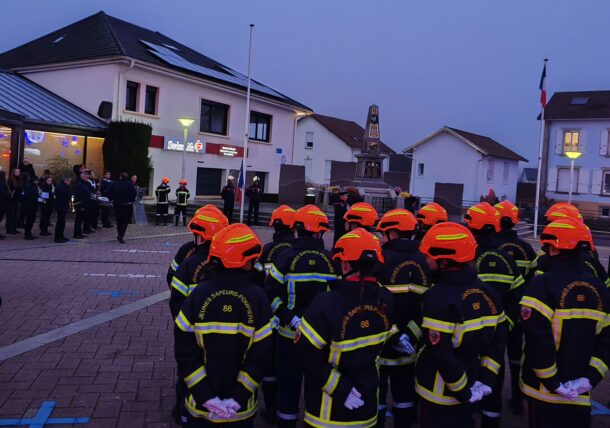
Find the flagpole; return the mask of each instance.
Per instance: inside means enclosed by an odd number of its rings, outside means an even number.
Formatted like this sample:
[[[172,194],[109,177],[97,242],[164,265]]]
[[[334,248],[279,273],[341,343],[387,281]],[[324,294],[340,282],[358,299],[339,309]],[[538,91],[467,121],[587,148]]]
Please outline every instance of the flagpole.
[[[245,121],[244,142],[244,152],[242,160],[242,180],[243,186],[241,194],[240,217],[240,223],[243,223],[245,195],[246,179],[248,148],[249,133],[250,113],[251,76],[251,63],[252,43],[252,39],[254,24],[250,24],[248,60],[248,69],[247,84]]]
[[[542,161],[544,140],[545,122],[545,106],[546,105],[542,104],[541,113],[541,119],[540,128],[539,143],[538,166],[537,172],[536,191],[535,199],[534,220],[534,238],[536,239],[538,235],[538,227],[539,209],[541,185]],[[543,82],[545,86],[543,89],[546,91],[546,65],[549,59],[544,59],[544,71],[545,75],[544,77],[545,81]]]

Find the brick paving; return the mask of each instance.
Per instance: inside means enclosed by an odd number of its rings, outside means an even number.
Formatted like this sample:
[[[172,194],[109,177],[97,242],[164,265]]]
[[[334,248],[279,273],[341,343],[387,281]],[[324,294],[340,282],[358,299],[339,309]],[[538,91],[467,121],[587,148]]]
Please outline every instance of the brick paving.
[[[51,400],[57,402],[51,417],[90,417],[89,427],[173,427],[170,412],[174,402],[175,363],[173,357],[172,321],[166,300],[136,311],[0,362],[0,419],[29,418],[34,416],[44,401]],[[0,313],[0,348],[166,291],[165,272],[178,246],[189,239],[183,227],[132,226],[128,229],[126,246],[117,243],[114,229],[103,230],[82,241],[62,245],[54,244],[49,237],[26,242],[18,234],[0,242],[0,292],[4,301]],[[606,381],[596,389],[595,399],[604,405],[610,400],[610,383]],[[525,419],[511,416],[507,410],[502,427],[526,427]],[[610,426],[610,416],[595,417],[594,427]],[[264,242],[270,239],[271,233],[268,228],[255,228]],[[267,427],[259,417],[256,427]]]

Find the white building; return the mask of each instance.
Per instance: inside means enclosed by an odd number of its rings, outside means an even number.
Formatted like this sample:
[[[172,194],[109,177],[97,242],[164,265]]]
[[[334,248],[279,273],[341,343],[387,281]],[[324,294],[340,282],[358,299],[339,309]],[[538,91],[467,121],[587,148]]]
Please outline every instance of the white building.
[[[195,119],[189,130],[186,160],[186,176],[191,192],[198,195],[218,194],[228,175],[238,174],[243,154],[243,140],[246,115],[245,107],[246,77],[239,73],[161,34],[115,18],[100,12],[0,55],[0,67],[17,71],[89,112],[95,114],[114,120],[131,120],[149,123],[153,129],[150,150],[154,169],[150,182],[140,184],[154,186],[166,175],[175,186],[181,177],[183,130],[177,119],[183,117]],[[258,82],[253,82],[249,133],[248,178],[255,174],[263,179],[265,193],[278,193],[280,164],[290,162],[297,117],[311,113],[310,109],[294,100]],[[112,102],[111,108],[104,114],[99,104],[104,101]]]
[[[565,155],[566,151],[580,152],[581,156],[575,162],[574,176],[572,182],[573,202],[588,218],[610,218],[610,146],[609,141],[610,119],[610,91],[587,91],[585,92],[558,92],[553,95],[545,109],[545,137],[543,150],[542,187],[547,198],[557,201],[567,201],[570,187],[570,161]]]
[[[491,138],[445,126],[437,131],[404,150],[405,153],[413,155],[410,192],[424,199],[448,199],[446,204],[453,205],[458,209],[479,201],[481,196],[486,196],[492,188],[499,199],[505,198],[514,201],[519,173],[518,162],[527,160]]]
[[[318,114],[312,114],[298,120],[297,131],[295,142],[294,158],[291,163],[305,166],[305,182],[316,184],[329,184],[331,179],[331,169],[332,161],[347,162],[357,162],[356,154],[360,154],[365,130],[355,122]],[[394,154],[393,150],[384,144],[381,144],[381,151],[386,157],[383,162],[383,171],[387,172],[389,168],[389,154]]]

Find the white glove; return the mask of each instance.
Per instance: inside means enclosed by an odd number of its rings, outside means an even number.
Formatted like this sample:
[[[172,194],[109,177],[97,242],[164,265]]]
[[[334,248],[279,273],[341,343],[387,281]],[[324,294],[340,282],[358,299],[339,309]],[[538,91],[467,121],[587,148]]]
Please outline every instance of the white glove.
[[[232,398],[222,400],[222,405],[226,408],[227,412],[227,416],[226,417],[227,419],[235,416],[241,407],[241,405]]]
[[[361,398],[360,399],[361,395],[355,388],[352,388],[344,404],[345,407],[350,410],[353,410],[362,406],[363,406],[364,402]]]
[[[477,390],[481,392],[482,396],[484,397],[492,393],[492,388],[487,385],[482,383],[478,381],[475,381],[472,388]]]
[[[296,316],[294,316],[290,322],[290,327],[296,330],[300,326],[301,322],[301,318]]]
[[[592,389],[592,387],[588,378],[580,378],[567,382],[566,386],[567,388],[569,384],[569,388],[574,391],[579,395],[588,392]]]
[[[207,408],[210,413],[210,419],[221,419],[226,418],[227,410],[223,404],[222,400],[218,396],[208,400],[203,404],[203,407]]]
[[[415,353],[415,349],[410,342],[409,338],[406,334],[402,334],[398,340],[398,342],[392,347],[396,350],[402,353],[404,353],[408,355]]]
[[[483,393],[480,389],[479,387],[475,386],[476,384],[470,388],[471,394],[471,398],[467,401],[470,403],[474,403],[481,400],[483,397]]]
[[[560,386],[554,391],[558,394],[567,399],[572,400],[576,398],[578,394],[577,394],[576,390],[574,390],[565,384],[560,384]]]

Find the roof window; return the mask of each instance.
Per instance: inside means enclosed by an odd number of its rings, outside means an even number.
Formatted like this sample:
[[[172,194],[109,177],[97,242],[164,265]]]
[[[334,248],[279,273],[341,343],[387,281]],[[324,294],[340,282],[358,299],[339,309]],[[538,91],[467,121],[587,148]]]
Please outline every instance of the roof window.
[[[589,97],[573,97],[571,101],[571,105],[585,105],[588,103],[589,99]]]

